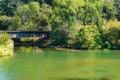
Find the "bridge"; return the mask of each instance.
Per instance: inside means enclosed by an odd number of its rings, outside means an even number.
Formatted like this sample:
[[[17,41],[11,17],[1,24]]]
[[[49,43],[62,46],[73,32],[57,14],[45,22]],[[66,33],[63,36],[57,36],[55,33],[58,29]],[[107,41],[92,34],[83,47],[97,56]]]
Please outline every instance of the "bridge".
[[[18,44],[19,47],[19,44],[22,44],[36,46],[48,46],[50,42],[50,32],[48,31],[0,31],[0,34],[5,32],[9,34],[12,40],[13,40],[16,46]],[[25,41],[21,41],[21,38],[32,38],[32,40]]]
[[[4,31],[9,34],[12,39],[26,38],[27,38],[31,37],[29,38],[34,37],[39,37],[46,38],[50,38],[50,32],[48,31],[43,31],[45,32],[39,31]]]

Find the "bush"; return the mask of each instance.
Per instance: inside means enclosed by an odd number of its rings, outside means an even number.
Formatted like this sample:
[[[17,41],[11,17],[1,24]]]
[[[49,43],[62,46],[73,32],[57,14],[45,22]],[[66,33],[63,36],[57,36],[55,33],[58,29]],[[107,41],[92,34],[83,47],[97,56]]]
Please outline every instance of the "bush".
[[[78,49],[100,49],[101,48],[101,44],[100,46],[101,42],[100,33],[98,31],[96,26],[87,26],[81,29],[80,30],[78,34],[77,39],[76,38],[77,42],[76,45]]]
[[[0,45],[7,45],[7,41],[11,40],[10,35],[6,33],[0,33]]]
[[[111,49],[111,44],[107,41],[105,41],[102,46],[102,49]]]

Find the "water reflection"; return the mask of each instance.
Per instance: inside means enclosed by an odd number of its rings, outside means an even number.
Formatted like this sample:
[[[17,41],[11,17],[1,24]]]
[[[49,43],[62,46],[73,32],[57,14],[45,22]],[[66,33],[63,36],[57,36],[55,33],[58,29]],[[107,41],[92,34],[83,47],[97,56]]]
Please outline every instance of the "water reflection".
[[[43,50],[41,48],[35,47],[26,47],[22,46],[18,48],[15,48],[16,52],[18,51],[19,53],[19,51],[29,53],[43,53]]]
[[[3,58],[3,61],[0,57],[0,80],[2,79],[5,80],[120,80],[119,73],[120,75],[120,69],[119,71],[120,65],[120,56],[119,51],[82,51],[78,52],[62,51],[58,51],[50,49],[38,49],[37,52],[35,48],[27,48],[23,47],[21,48],[15,49],[15,51],[16,55],[11,58]]]
[[[111,78],[97,78],[99,79],[91,78],[93,79],[87,78],[52,78],[49,80],[114,80]]]
[[[8,56],[4,57],[0,57],[0,80],[12,80],[11,77],[12,79],[11,75],[12,77],[11,73],[10,75],[7,69],[8,65],[9,65],[8,61],[10,57],[6,57]]]

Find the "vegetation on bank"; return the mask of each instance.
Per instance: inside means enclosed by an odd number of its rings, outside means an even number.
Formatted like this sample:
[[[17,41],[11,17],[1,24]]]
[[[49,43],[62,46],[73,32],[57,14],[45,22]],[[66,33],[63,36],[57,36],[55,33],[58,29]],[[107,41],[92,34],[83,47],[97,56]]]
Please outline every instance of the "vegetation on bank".
[[[51,31],[51,46],[57,46],[69,48],[80,49],[120,49],[120,0],[16,0],[0,0],[0,29],[3,30],[11,30],[30,31]]]
[[[14,48],[13,50],[14,47],[14,44],[10,37],[7,33],[0,33],[0,56],[5,56],[14,54],[13,53]]]

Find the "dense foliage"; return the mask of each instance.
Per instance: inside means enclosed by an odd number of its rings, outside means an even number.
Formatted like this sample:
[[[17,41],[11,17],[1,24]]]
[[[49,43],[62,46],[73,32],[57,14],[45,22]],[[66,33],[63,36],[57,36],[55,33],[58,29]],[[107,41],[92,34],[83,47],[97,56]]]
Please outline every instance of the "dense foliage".
[[[8,45],[8,43],[7,42],[12,39],[10,37],[7,33],[0,33],[0,46],[3,45]]]
[[[0,0],[0,30],[12,30],[33,31],[51,31],[51,45],[78,49],[120,49],[120,4],[120,0]]]

